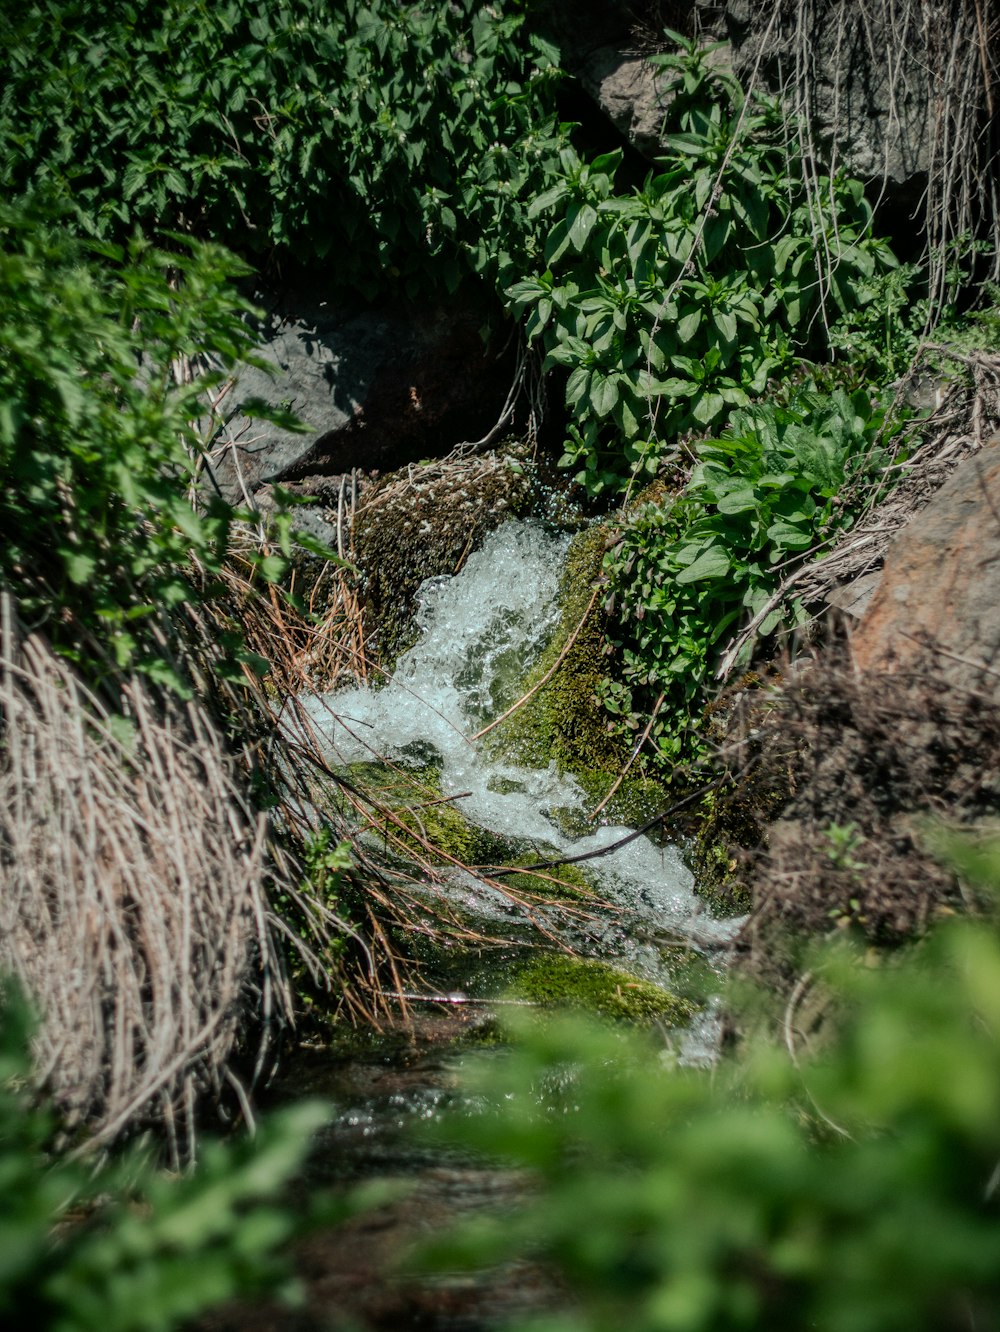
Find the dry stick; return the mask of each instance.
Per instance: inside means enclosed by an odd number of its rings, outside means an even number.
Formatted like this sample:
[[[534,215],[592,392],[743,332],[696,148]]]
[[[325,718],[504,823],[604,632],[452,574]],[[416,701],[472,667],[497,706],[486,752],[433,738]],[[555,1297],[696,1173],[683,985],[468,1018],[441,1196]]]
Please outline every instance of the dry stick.
[[[796,1071],[802,1073],[794,1036],[794,1021],[799,1005],[809,990],[813,982],[813,972],[807,971],[798,980],[793,990],[786,1007],[783,1024],[785,1044]],[[853,1141],[852,1135],[827,1115],[819,1105],[810,1089],[806,1086],[803,1079],[804,1089],[816,1112],[825,1123],[839,1135]]]
[[[604,798],[588,817],[588,821],[593,822],[606,806],[617,791],[650,734],[653,725],[658,712],[664,701],[666,695],[664,690],[659,696],[653,708],[646,726],[638,742],[633,749],[629,758],[618,777]]]
[[[499,717],[472,736],[470,741],[475,742],[506,720],[524,705],[544,686],[560,667],[573,646],[595,606],[603,587],[599,583],[594,589],[583,615],[553,664],[540,680]]]

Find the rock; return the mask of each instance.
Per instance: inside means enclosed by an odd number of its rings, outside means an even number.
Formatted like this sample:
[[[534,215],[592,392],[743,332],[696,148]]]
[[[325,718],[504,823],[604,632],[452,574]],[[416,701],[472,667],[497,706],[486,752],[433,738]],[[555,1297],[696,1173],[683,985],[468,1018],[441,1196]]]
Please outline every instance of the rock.
[[[649,62],[648,53],[668,46],[664,27],[698,38],[705,44],[728,43],[712,57],[730,66],[745,88],[755,83],[772,94],[801,97],[820,153],[868,185],[885,202],[910,211],[921,202],[929,172],[940,167],[941,145],[934,140],[942,95],[956,102],[967,90],[942,70],[938,46],[972,23],[963,0],[936,0],[924,8],[883,3],[862,6],[843,0],[817,0],[809,9],[803,4],[779,6],[768,0],[731,0],[721,4],[704,0],[648,1],[625,8],[611,0],[587,0],[584,18],[564,0],[549,0],[544,10],[543,25],[559,47],[565,67],[636,149],[652,161],[663,151],[658,129],[662,120],[664,75]]]
[[[914,668],[926,660],[929,648],[934,671],[943,683],[984,692],[1000,702],[1000,435],[956,468],[929,504],[916,515],[890,546],[879,588],[852,638],[853,661],[861,672]]]
[[[652,159],[662,150],[660,135],[665,106],[663,88],[668,79],[644,57],[636,55],[617,45],[609,45],[589,53],[576,72],[581,85],[617,129],[645,156]]]
[[[353,310],[316,296],[288,293],[273,299],[262,325],[261,357],[274,373],[244,365],[226,401],[236,407],[253,396],[298,415],[309,427],[302,435],[237,412],[217,441],[211,459],[215,480],[227,500],[245,504],[263,484],[337,475],[355,468],[388,470],[423,457],[445,454],[460,441],[481,439],[496,424],[514,371],[509,354],[501,356],[479,336],[483,314],[470,307],[424,310],[401,306]]]
[[[794,6],[774,23],[774,5],[742,1],[727,6],[727,24],[734,49],[733,68],[746,87],[758,67],[771,92],[787,87],[804,60],[809,78],[804,94],[816,141],[827,158],[833,157],[850,174],[872,185],[884,183],[893,191],[921,189],[933,157],[932,102],[941,90],[934,81],[940,77],[928,55],[926,17],[917,10],[880,4],[864,6],[830,0],[816,4],[805,40],[800,25],[802,6]]]
[[[861,576],[833,589],[826,597],[827,604],[835,607],[855,619],[860,619],[867,609],[879,585],[882,575],[879,570]]]

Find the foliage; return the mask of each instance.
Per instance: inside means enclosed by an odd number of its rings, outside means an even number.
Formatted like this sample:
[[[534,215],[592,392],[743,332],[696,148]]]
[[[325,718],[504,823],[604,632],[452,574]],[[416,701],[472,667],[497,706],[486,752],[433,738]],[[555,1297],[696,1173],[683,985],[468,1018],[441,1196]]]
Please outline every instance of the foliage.
[[[779,1327],[790,1332],[932,1332],[996,1326],[1000,1317],[1000,1233],[997,1186],[1000,1132],[995,1110],[1000,1092],[1000,944],[991,925],[954,921],[905,955],[874,964],[844,942],[819,954],[812,975],[825,1000],[824,1039],[792,1060],[784,1048],[764,1041],[711,1072],[678,1067],[644,1041],[568,1019],[547,1027],[514,1021],[518,1042],[509,1057],[471,1065],[467,1079],[494,1109],[448,1125],[449,1136],[532,1171],[539,1188],[519,1214],[464,1229],[438,1255],[442,1263],[489,1261],[525,1253],[555,1266],[572,1295],[569,1310],[515,1325],[547,1332],[761,1332]]]
[[[858,301],[830,330],[830,346],[842,359],[841,373],[861,382],[884,384],[905,375],[919,358],[924,365],[953,372],[955,363],[942,354],[942,346],[958,351],[995,350],[1000,344],[997,306],[1000,293],[995,283],[983,283],[977,308],[966,311],[960,309],[958,297],[967,295],[972,285],[968,269],[970,260],[990,247],[964,236],[952,243],[945,255],[932,257],[931,267],[942,266],[951,298],[934,308],[928,294],[929,266],[908,263],[874,273],[858,282]]]
[[[30,1327],[52,1332],[154,1332],[176,1326],[202,1310],[239,1294],[282,1288],[291,1297],[285,1264],[274,1253],[303,1225],[281,1201],[281,1191],[302,1162],[312,1132],[327,1118],[327,1111],[316,1102],[305,1102],[271,1117],[251,1144],[206,1144],[198,1170],[184,1177],[161,1175],[137,1154],[99,1171],[48,1153],[56,1124],[49,1110],[32,1098],[28,1041],[30,1023],[24,1003],[8,992],[0,1020],[0,1319],[8,1327]]]
[[[209,5],[174,0],[155,8],[123,0],[92,6],[73,0],[34,0],[0,18],[0,179],[9,193],[44,187],[70,200],[85,234],[120,240],[138,225],[148,234],[169,229],[220,238],[246,253],[292,252],[302,260],[335,256],[337,279],[371,291],[395,275],[413,292],[425,289],[431,270],[453,287],[463,272],[493,268],[498,254],[511,248],[520,264],[530,232],[524,203],[546,185],[564,133],[553,117],[554,52],[542,41],[524,36],[521,3],[396,4],[394,0],[301,0],[296,6],[235,0]]]
[[[243,317],[251,310],[229,283],[247,269],[217,245],[189,243],[169,256],[137,240],[125,248],[104,245],[95,254],[29,210],[3,206],[0,210],[0,521],[5,538],[0,571],[29,615],[45,615],[54,644],[66,654],[86,655],[90,674],[100,670],[98,644],[109,647],[118,668],[130,667],[181,687],[168,658],[143,629],[159,609],[171,614],[194,597],[189,560],[196,559],[209,578],[221,568],[236,512],[217,497],[204,500],[196,512],[189,497],[207,443],[196,424],[205,411],[203,396],[237,358],[253,360],[253,340]],[[284,569],[279,557],[256,557],[258,573],[273,580]],[[255,661],[235,639],[230,645],[237,660]],[[195,369],[187,380],[175,372],[185,363]]]
[[[620,152],[582,163],[569,148],[562,153],[563,178],[533,201],[528,213],[550,216],[543,271],[510,284],[506,295],[526,319],[526,332],[543,346],[547,364],[567,369],[566,404],[572,419],[563,460],[593,495],[620,486],[629,475],[655,475],[664,444],[682,433],[720,426],[731,411],[762,395],[770,379],[794,367],[803,355],[823,352],[830,324],[865,298],[861,285],[895,262],[885,243],[870,237],[870,214],[857,181],[821,178],[807,189],[776,103],[757,95],[745,100],[737,81],[712,63],[710,50],[677,36],[681,52],[652,58],[674,76],[665,89],[667,150],[657,171],[629,195],[614,192]]]
[[[720,644],[735,625],[763,611],[791,564],[807,558],[853,522],[854,512],[843,500],[846,490],[867,478],[877,482],[889,455],[883,437],[883,417],[860,391],[850,396],[840,388],[827,396],[809,388],[798,390],[787,407],[762,402],[737,410],[721,438],[690,445],[696,463],[686,486],[672,502],[646,504],[634,513],[606,564],[619,607],[626,682],[652,695],[663,691],[667,705],[651,730],[661,759],[670,759],[682,753],[687,714],[702,696]],[[760,635],[770,634],[787,614],[793,623],[805,617],[804,607],[792,600],[790,613],[774,608],[759,625]],[[634,726],[630,692],[606,690],[606,706]]]

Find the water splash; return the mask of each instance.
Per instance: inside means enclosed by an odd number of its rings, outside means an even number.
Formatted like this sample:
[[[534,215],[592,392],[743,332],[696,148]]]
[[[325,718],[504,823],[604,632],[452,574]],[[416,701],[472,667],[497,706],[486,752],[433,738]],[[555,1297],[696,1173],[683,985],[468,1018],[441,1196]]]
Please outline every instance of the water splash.
[[[587,800],[577,781],[554,768],[530,769],[491,758],[469,737],[518,699],[525,674],[541,652],[559,617],[557,593],[570,539],[525,522],[510,522],[490,535],[457,576],[429,579],[419,591],[419,642],[400,658],[394,678],[382,689],[357,688],[306,701],[306,706],[336,765],[383,758],[398,764],[433,762],[440,766],[442,795],[461,796],[460,809],[471,822],[494,833],[575,856],[601,850],[629,836],[627,828],[606,826],[579,837],[565,831],[565,811],[586,818]],[[733,934],[733,922],[714,922],[693,892],[693,879],[678,849],[641,837],[586,865],[599,893],[622,910],[614,949],[651,972],[656,949],[638,943],[627,922],[641,921],[647,928],[696,934],[703,942],[724,942]],[[468,875],[460,882],[471,907],[489,915],[490,893]]]

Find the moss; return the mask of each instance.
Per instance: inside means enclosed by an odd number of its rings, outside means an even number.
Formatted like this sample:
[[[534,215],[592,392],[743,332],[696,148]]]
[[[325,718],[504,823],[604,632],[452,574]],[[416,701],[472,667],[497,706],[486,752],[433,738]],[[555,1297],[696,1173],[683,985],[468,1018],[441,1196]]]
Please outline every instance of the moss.
[[[372,762],[352,764],[348,771],[350,782],[392,812],[383,814],[376,806],[371,809],[375,831],[399,838],[415,853],[440,863],[454,858],[466,864],[505,864],[518,851],[511,842],[469,821],[455,804],[443,799],[439,769],[433,762],[406,769]],[[432,851],[423,845],[423,839],[431,845]]]
[[[577,1008],[607,1017],[643,1024],[659,1021],[677,1025],[689,1020],[695,1010],[695,1005],[649,981],[643,980],[598,960],[549,953],[538,956],[519,973],[513,987],[514,995],[534,1002]]]
[[[787,790],[754,782],[730,782],[708,795],[702,803],[690,854],[691,867],[695,877],[695,891],[718,917],[741,914],[751,910],[751,894],[748,855],[761,845],[765,827],[787,800]]]
[[[648,777],[628,775],[621,783],[601,812],[600,821],[608,824],[641,827],[663,810],[666,798],[666,788],[659,782]],[[574,775],[587,795],[590,809],[594,809],[603,802],[617,779],[615,774],[601,772],[579,772]],[[592,825],[588,825],[588,831],[592,830]]]
[[[608,730],[598,699],[607,664],[603,614],[599,607],[591,611],[568,653],[551,679],[506,722],[491,733],[489,747],[496,753],[511,756],[526,767],[544,767],[553,760],[560,770],[618,772],[628,757],[622,741]],[[595,525],[577,534],[571,543],[560,589],[561,619],[540,659],[523,683],[525,692],[543,678],[556,662],[570,636],[579,628],[601,574],[607,535],[605,527]]]
[[[532,893],[551,898],[578,901],[593,895],[594,889],[585,872],[575,865],[566,864],[555,866],[549,870],[505,875],[505,881],[510,888],[521,893]],[[541,855],[523,856],[511,863],[516,866],[528,866],[546,857],[543,851]]]

